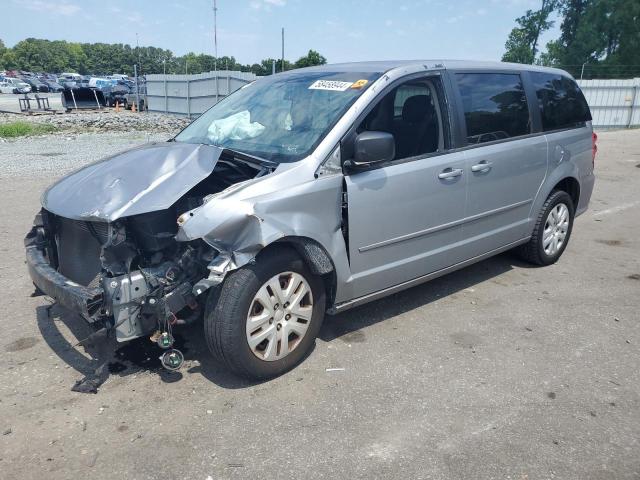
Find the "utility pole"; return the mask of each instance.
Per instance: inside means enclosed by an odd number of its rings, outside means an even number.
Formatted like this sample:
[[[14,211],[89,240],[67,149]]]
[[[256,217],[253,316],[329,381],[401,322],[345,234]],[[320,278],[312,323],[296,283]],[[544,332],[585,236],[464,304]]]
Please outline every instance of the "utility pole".
[[[140,65],[140,56],[139,41],[139,37],[137,31],[136,34],[136,48],[138,55],[138,65]]]
[[[285,38],[284,27],[282,27],[282,47],[281,66],[281,70],[283,73],[285,69],[284,56],[284,52]]]
[[[213,0],[214,23],[214,71],[218,72],[217,71],[217,59],[218,55],[217,40],[217,0]]]
[[[139,112],[140,103],[139,96],[139,85],[138,78],[137,65],[134,64],[134,69],[136,85],[136,111]]]

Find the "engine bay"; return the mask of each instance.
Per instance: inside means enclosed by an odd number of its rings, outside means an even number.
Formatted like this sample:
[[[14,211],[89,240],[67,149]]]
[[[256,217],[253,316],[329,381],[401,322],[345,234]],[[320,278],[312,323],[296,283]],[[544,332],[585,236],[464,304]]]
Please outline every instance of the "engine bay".
[[[194,186],[169,208],[120,218],[112,222],[103,222],[68,219],[43,209],[36,219],[34,228],[28,237],[43,253],[49,265],[71,283],[85,287],[101,290],[102,294],[82,315],[97,328],[115,331],[116,340],[122,342],[147,335],[162,348],[167,350],[161,359],[165,368],[176,369],[181,363],[181,353],[175,349],[169,350],[173,343],[172,327],[193,322],[201,316],[204,300],[198,297],[200,290],[194,291],[194,285],[208,275],[207,267],[219,253],[202,239],[180,242],[175,239],[178,229],[178,217],[204,204],[210,196],[217,194],[238,183],[271,173],[274,168],[225,150],[220,156],[211,174]]]

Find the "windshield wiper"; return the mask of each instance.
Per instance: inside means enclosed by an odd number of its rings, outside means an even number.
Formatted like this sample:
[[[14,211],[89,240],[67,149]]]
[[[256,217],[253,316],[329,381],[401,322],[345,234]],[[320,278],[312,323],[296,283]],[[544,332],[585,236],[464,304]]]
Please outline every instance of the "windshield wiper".
[[[279,163],[272,160],[265,159],[265,158],[243,152],[225,147],[219,147],[229,152],[239,159],[247,161],[253,161],[258,163],[261,165],[271,167],[275,167],[279,165]]]
[[[232,149],[222,145],[216,145],[207,137],[192,137],[188,143],[198,144],[203,145],[214,146],[225,150],[234,156],[239,158],[239,159],[256,163],[262,166],[275,167],[279,165],[279,162],[271,160],[252,154]],[[178,142],[174,137],[172,141]]]

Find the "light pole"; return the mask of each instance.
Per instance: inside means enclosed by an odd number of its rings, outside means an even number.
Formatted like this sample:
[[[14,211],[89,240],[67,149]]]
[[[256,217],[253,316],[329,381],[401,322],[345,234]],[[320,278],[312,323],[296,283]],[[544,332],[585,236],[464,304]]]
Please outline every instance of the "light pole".
[[[284,27],[282,27],[282,56],[281,60],[282,64],[281,66],[281,70],[283,73],[285,69],[284,58],[284,41],[285,43],[284,37],[285,39]]]
[[[217,72],[217,59],[218,55],[217,42],[217,0],[214,0],[213,4],[214,20],[214,71]]]

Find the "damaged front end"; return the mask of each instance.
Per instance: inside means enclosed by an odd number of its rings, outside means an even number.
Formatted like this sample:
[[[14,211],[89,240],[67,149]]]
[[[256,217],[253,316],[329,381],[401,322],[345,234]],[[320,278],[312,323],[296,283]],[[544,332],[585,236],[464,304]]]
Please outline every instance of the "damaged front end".
[[[65,219],[43,209],[36,218],[34,226],[26,238],[27,261],[32,279],[37,287],[65,307],[80,314],[88,321],[97,326],[115,330],[117,341],[126,341],[158,330],[166,332],[166,324],[186,323],[198,317],[200,307],[192,291],[194,283],[207,274],[206,266],[217,254],[203,242],[178,243],[172,238],[175,233],[170,230],[172,222],[169,212],[160,212],[122,219],[112,223],[104,223]]]
[[[200,283],[210,275],[209,267],[219,255],[218,251],[201,239],[180,242],[176,237],[179,227],[177,220],[181,215],[205,203],[207,198],[232,186],[270,172],[268,167],[239,158],[231,152],[204,146],[192,146],[185,161],[177,162],[171,144],[164,144],[155,164],[146,163],[146,168],[153,168],[155,173],[141,170],[143,181],[132,179],[131,164],[117,157],[114,164],[128,164],[128,170],[119,172],[102,164],[94,164],[71,175],[49,189],[43,198],[43,206],[25,240],[28,270],[38,292],[50,296],[63,306],[79,314],[96,327],[115,331],[116,339],[121,342],[150,334],[170,332],[173,325],[189,323],[199,318],[203,305],[198,295],[204,291]],[[109,195],[108,201],[101,205],[95,195]],[[157,334],[153,337],[162,346],[167,339]],[[86,171],[99,166],[97,174]],[[100,178],[106,185],[99,185]]]

